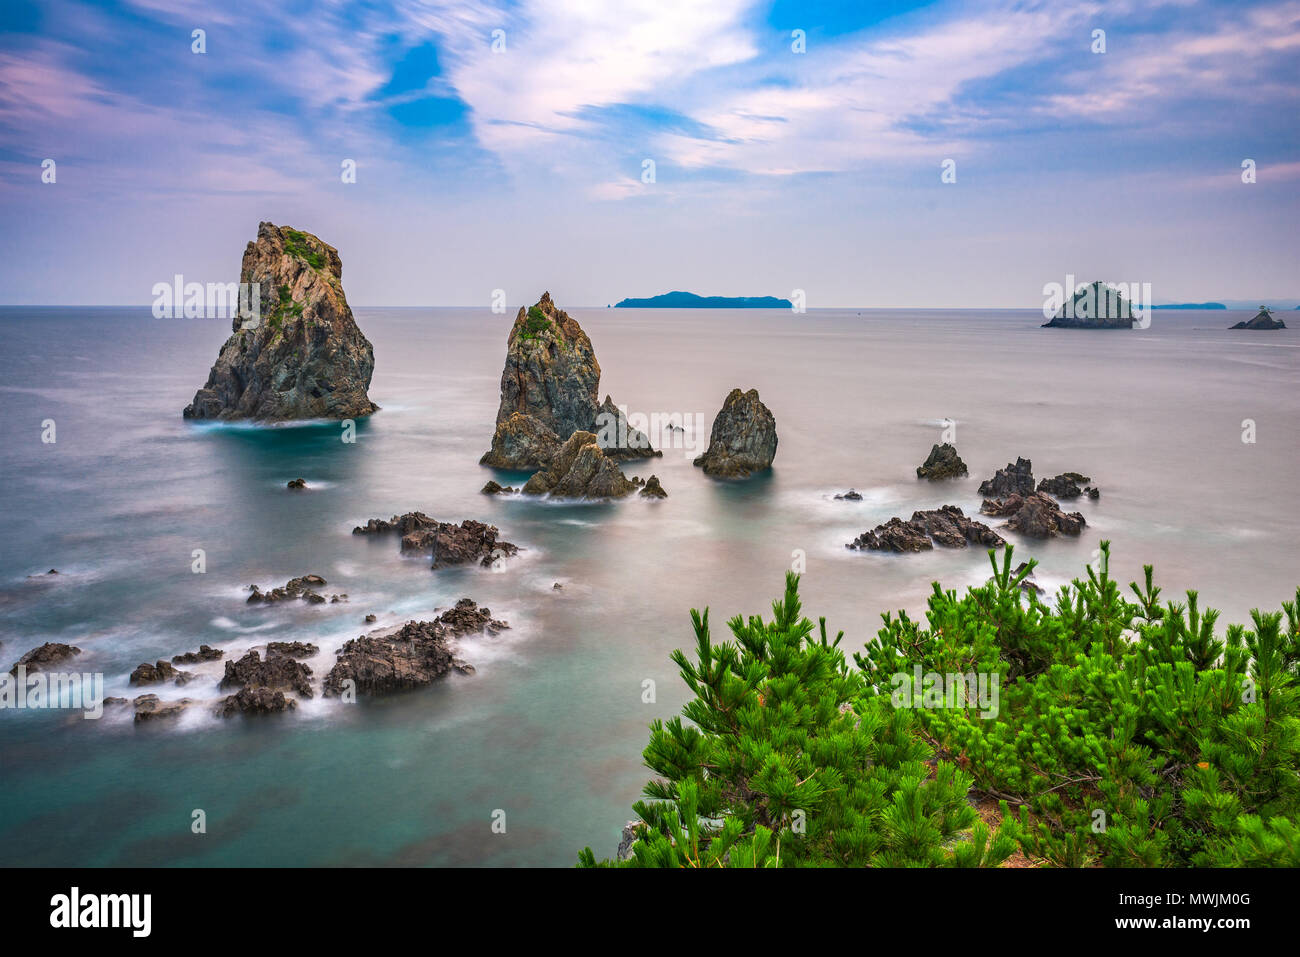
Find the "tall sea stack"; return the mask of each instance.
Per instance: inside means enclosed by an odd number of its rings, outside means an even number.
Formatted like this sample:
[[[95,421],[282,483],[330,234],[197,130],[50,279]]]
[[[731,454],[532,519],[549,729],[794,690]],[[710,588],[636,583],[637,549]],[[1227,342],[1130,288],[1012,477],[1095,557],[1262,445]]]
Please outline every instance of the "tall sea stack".
[[[626,420],[608,398],[603,406],[597,398],[601,371],[589,339],[576,320],[558,308],[547,292],[529,309],[520,308],[509,335],[506,360],[501,379],[501,396],[491,448],[481,459],[479,464],[506,469],[545,468],[571,435],[581,430],[598,434],[604,454],[613,458],[645,458],[656,454],[645,435],[626,426]]]
[[[223,346],[205,384],[182,414],[188,420],[252,420],[273,421],[356,418],[368,415],[379,409],[366,395],[374,367],[373,348],[355,322],[341,286],[341,261],[336,249],[309,233],[262,221],[255,241],[246,245],[239,282],[259,285],[260,316],[250,321],[236,315],[232,322],[232,334]]]

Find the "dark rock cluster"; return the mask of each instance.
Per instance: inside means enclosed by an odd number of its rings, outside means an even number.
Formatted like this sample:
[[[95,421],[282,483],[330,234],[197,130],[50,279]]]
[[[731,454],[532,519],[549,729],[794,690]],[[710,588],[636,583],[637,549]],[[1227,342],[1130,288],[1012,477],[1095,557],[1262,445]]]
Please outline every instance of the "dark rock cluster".
[[[945,505],[938,509],[914,512],[909,521],[896,517],[870,531],[864,533],[846,546],[851,549],[861,549],[900,552],[912,552],[932,549],[935,544],[951,548],[965,547],[972,543],[990,547],[996,547],[1005,544],[1004,539],[986,525],[965,516],[959,506]]]

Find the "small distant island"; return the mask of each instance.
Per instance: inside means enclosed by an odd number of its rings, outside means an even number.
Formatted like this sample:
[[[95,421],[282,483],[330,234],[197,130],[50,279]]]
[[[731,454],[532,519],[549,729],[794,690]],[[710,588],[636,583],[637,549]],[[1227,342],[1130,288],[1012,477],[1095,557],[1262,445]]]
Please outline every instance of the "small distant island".
[[[1155,305],[1150,308],[1157,310],[1165,309],[1180,310],[1226,310],[1227,306],[1223,303],[1215,302],[1206,302],[1204,303],[1186,303]]]
[[[768,296],[758,297],[743,297],[703,296],[683,291],[675,291],[647,298],[626,298],[616,304],[617,308],[792,308],[792,302],[787,299]]]

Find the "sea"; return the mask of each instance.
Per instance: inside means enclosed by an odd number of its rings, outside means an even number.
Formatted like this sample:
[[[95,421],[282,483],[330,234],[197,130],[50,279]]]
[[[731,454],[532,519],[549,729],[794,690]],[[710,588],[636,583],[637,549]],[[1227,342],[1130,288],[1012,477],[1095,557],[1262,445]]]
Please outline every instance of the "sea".
[[[789,569],[799,569],[805,614],[824,618],[850,654],[875,638],[884,611],[923,616],[934,583],[960,591],[990,577],[990,557],[979,547],[899,555],[847,550],[846,542],[889,518],[951,503],[976,514],[979,482],[1022,455],[1038,477],[1082,471],[1102,493],[1071,503],[1088,521],[1083,536],[1032,542],[1007,532],[1016,560],[1037,559],[1037,582],[1054,592],[1097,562],[1101,540],[1112,542],[1111,573],[1127,584],[1151,564],[1165,597],[1222,609],[1221,628],[1297,595],[1300,515],[1293,496],[1300,457],[1300,338],[1295,331],[1228,331],[1251,312],[1155,311],[1148,329],[1094,332],[1043,328],[1040,310],[716,310],[569,308],[591,337],[602,371],[600,392],[650,422],[677,415],[687,431],[655,434],[664,456],[625,465],[625,472],[660,478],[668,499],[567,503],[480,494],[487,479],[518,486],[527,474],[494,472],[477,463],[490,444],[511,317],[483,308],[356,308],[377,359],[370,395],[381,407],[347,442],[339,422],[274,427],[184,422],[181,417],[230,331],[228,319],[155,319],[148,308],[7,307],[0,310],[5,360],[0,386],[0,666],[47,641],[76,645],[75,671],[103,675],[105,695],[194,699],[178,719],[134,724],[126,707],[89,721],[76,709],[0,709],[0,864],[94,866],[572,866],[583,846],[609,858],[651,772],[641,763],[650,721],[676,716],[689,695],[669,654],[695,646],[690,611],[709,609],[714,639],[725,639],[732,616],[769,615]],[[371,629],[431,618],[465,596],[491,609],[510,629],[461,640],[459,652],[476,670],[410,693],[349,703],[315,697],[283,716],[224,719],[212,715],[222,662],[194,666],[191,684],[136,688],[127,683],[134,667],[211,644],[231,659],[271,641],[312,641],[322,652],[307,661],[319,683],[343,642]],[[485,520],[521,551],[498,567],[430,568],[427,558],[400,554],[395,538],[351,535],[354,526],[417,509],[444,521]],[[692,464],[728,391],[756,389],[776,418],[779,444],[772,470],[742,482],[715,482]],[[248,585],[266,588],[317,573],[340,603],[247,605]],[[944,439],[953,439],[971,475],[939,484],[916,479],[915,468]]]

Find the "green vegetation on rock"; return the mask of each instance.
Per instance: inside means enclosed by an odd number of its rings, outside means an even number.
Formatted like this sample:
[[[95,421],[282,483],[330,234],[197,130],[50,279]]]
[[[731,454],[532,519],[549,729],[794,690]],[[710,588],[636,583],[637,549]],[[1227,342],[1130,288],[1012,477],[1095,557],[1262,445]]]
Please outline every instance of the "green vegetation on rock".
[[[537,338],[541,332],[552,330],[552,322],[537,305],[529,307],[525,322],[520,331],[519,338],[523,340],[529,340]]]
[[[304,260],[314,268],[322,268],[324,264],[324,258],[321,253],[310,247],[308,236],[303,232],[291,229],[286,229],[285,251],[291,255]]]
[[[1251,626],[1233,625],[1217,635],[1218,612],[1200,609],[1196,592],[1163,604],[1150,567],[1127,594],[1109,574],[1109,542],[1102,541],[1100,565],[1062,589],[1049,607],[1024,582],[1036,563],[1014,572],[1009,545],[988,583],[959,594],[935,583],[924,623],[886,613],[876,639],[849,664],[821,620],[817,635],[800,610],[797,576],[790,574],[771,621],[731,619],[732,641],[713,643],[707,611],[694,612],[695,660],[679,650],[672,656],[694,696],[678,719],[652,722],[644,763],[657,775],[634,808],[641,821],[627,860],[602,863],[625,866],[997,866],[1016,853],[1021,864],[1044,866],[1300,866],[1300,683],[1300,591],[1276,613],[1251,612]],[[943,678],[983,678],[992,702],[942,694]],[[598,864],[589,847],[578,856],[583,867]],[[996,832],[977,815],[972,802],[990,813]]]

